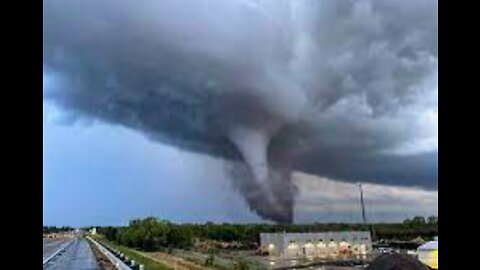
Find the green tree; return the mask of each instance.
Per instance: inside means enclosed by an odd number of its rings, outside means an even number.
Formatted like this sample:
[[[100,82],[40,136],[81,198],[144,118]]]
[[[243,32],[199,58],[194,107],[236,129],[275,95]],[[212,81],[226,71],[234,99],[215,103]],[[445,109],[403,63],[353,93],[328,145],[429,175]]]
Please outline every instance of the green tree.
[[[434,225],[438,224],[438,217],[434,216],[431,216],[427,218],[427,223],[430,224]]]
[[[192,232],[190,228],[178,225],[171,225],[171,227],[169,233],[167,237],[168,246],[180,248],[190,248],[193,244],[193,236]]]
[[[413,223],[418,225],[422,225],[426,223],[425,218],[421,216],[417,216],[413,218],[412,221]]]

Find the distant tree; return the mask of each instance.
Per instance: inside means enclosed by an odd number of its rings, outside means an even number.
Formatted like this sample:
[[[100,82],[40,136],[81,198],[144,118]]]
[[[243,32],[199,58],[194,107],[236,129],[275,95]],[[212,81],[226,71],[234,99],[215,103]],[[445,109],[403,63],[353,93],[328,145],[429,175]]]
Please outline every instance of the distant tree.
[[[72,231],[73,229],[72,227],[68,226],[56,227],[58,226],[43,226],[43,233],[47,234],[50,233],[54,233],[65,232]]]
[[[171,225],[171,227],[169,233],[167,236],[168,247],[169,246],[181,248],[190,248],[193,244],[193,236],[192,231],[187,227],[185,227],[177,225]]]
[[[177,248],[187,249],[193,247],[194,241],[208,239],[227,242],[235,242],[235,248],[254,249],[258,247],[260,232],[315,232],[345,230],[369,230],[368,225],[358,224],[325,223],[303,224],[217,224],[210,222],[203,224],[176,224],[153,217],[148,217],[143,219],[133,219],[127,227],[107,227],[99,228],[100,233],[104,234],[109,240],[116,241],[120,244],[148,251],[159,250],[167,251],[168,249]],[[420,236],[426,240],[438,235],[438,218],[434,217],[416,217],[406,220],[402,223],[385,223],[375,224],[375,235],[380,239],[410,240]],[[53,229],[44,226],[44,231]]]
[[[416,216],[412,219],[408,219],[404,220],[403,224],[413,227],[416,227],[427,224],[426,223],[426,221],[424,217],[420,216]]]
[[[438,217],[436,216],[431,216],[427,218],[427,223],[430,224],[434,225],[438,224]]]
[[[412,221],[415,225],[422,225],[426,223],[425,220],[425,218],[420,216],[417,216],[413,218]]]
[[[98,229],[98,233],[103,234],[108,240],[113,241],[117,240],[118,228],[109,226],[110,227],[103,227]]]

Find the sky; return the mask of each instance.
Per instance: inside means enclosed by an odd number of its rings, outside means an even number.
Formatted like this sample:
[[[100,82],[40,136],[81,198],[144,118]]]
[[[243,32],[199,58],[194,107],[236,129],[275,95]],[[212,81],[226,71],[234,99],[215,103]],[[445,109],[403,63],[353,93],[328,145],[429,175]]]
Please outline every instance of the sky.
[[[366,182],[366,194],[370,193],[372,219],[393,221],[416,213],[435,213],[438,182],[438,39],[437,0],[361,0],[355,1],[317,0],[146,0],[133,3],[126,0],[45,0],[43,4],[44,188],[44,223],[121,223],[136,216],[161,215],[178,222],[209,220],[240,222],[263,220],[283,222],[308,222],[314,220],[356,220],[355,182]]]
[[[247,204],[228,179],[229,175],[223,160],[176,149],[170,146],[153,142],[138,132],[119,126],[98,122],[78,121],[74,124],[67,122],[59,109],[44,101],[43,202],[43,224],[61,226],[126,225],[130,219],[149,216],[161,217],[176,222],[230,222],[235,223],[266,222],[250,210]],[[302,173],[295,173],[294,178],[299,188],[295,222],[362,222],[359,192],[355,184],[335,181]],[[370,221],[395,222],[418,215],[425,216],[438,215],[438,192],[408,187],[395,187],[363,183],[367,217]]]

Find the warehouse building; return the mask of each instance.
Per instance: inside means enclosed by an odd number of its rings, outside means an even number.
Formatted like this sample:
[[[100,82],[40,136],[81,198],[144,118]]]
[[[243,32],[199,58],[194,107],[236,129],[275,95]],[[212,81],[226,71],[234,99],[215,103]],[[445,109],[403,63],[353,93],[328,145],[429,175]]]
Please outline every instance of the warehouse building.
[[[369,231],[348,231],[344,232],[328,232],[306,233],[260,233],[261,249],[270,256],[288,258],[304,258],[327,257],[342,255],[365,255],[372,249],[371,236]]]

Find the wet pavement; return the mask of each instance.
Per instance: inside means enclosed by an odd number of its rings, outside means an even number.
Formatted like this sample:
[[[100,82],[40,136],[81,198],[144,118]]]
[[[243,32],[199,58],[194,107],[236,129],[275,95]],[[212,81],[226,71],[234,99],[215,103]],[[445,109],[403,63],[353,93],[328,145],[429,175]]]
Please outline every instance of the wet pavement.
[[[71,239],[66,238],[62,238],[60,239],[43,239],[43,257],[44,261],[45,259],[56,251],[69,241]]]
[[[100,270],[96,259],[90,247],[87,242],[84,238],[76,238],[73,243],[68,246],[64,251],[60,253],[51,260],[48,264],[44,266],[44,269],[55,270],[61,270],[65,269],[72,270]],[[55,245],[60,249],[61,244],[46,243],[51,245],[49,246]],[[44,259],[45,257],[45,241],[44,243]]]

